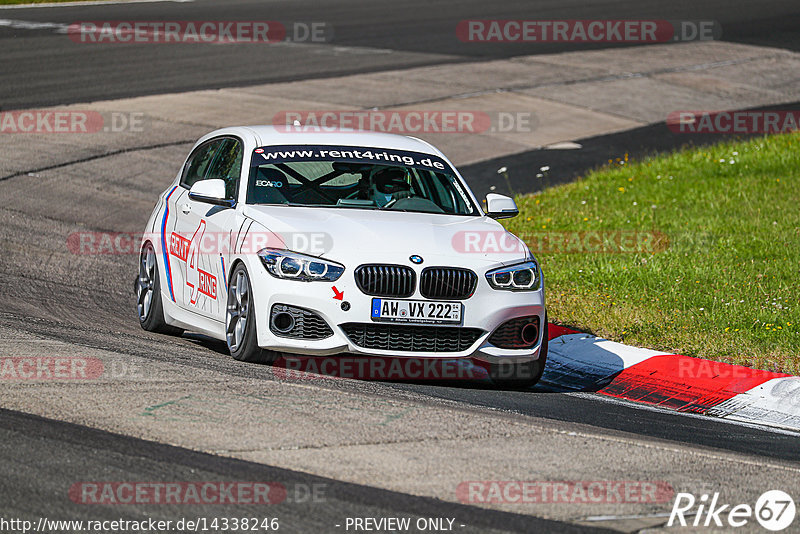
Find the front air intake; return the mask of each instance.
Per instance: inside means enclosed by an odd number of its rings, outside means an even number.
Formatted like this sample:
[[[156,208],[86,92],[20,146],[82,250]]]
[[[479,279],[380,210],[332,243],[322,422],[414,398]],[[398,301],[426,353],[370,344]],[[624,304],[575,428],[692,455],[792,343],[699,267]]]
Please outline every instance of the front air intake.
[[[387,350],[401,352],[430,352],[434,353],[461,352],[468,350],[485,332],[477,328],[385,324],[363,323],[347,323],[340,326],[349,340],[359,347],[371,349]]]
[[[333,335],[333,331],[323,318],[311,311],[298,307],[280,304],[276,304],[272,307],[270,319],[270,329],[275,335],[290,338],[317,340],[328,338]]]
[[[530,349],[536,346],[539,341],[539,336],[540,324],[538,316],[526,316],[513,319],[506,322],[499,326],[489,338],[488,341],[496,347],[508,349]]]

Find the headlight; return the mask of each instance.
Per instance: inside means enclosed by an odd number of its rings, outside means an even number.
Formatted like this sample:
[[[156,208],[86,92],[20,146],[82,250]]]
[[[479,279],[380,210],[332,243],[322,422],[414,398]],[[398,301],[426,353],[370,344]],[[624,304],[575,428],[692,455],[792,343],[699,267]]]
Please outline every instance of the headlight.
[[[486,273],[486,278],[491,287],[498,290],[527,291],[538,290],[541,285],[540,273],[538,265],[535,261],[529,261],[519,264],[490,271]]]
[[[259,251],[258,255],[268,272],[277,278],[304,281],[335,281],[341,276],[345,269],[343,265],[316,257],[280,249],[266,248]]]

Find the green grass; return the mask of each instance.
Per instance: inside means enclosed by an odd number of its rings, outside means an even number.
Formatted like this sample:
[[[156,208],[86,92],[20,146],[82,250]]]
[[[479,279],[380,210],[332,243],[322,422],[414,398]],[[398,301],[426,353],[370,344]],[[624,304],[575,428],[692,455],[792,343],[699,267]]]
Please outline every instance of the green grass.
[[[544,250],[538,254],[545,277],[550,320],[611,339],[639,346],[800,375],[800,161],[800,134],[792,133],[687,150],[630,164],[619,159],[573,183],[518,198],[521,215],[505,224],[513,233],[539,236],[539,241],[527,239],[535,253],[542,236],[572,236],[581,231],[663,233],[670,239],[654,252],[648,248],[620,253],[587,252],[574,242],[567,252]]]

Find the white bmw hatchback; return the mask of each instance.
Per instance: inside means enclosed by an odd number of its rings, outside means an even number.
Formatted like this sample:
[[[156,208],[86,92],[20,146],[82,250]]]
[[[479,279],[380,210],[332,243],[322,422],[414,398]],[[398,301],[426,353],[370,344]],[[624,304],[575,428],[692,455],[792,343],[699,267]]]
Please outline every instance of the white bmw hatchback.
[[[136,288],[140,324],[147,331],[176,334],[188,329],[225,341],[234,359],[272,363],[283,353],[311,356],[351,355],[451,359],[469,358],[484,363],[495,381],[514,386],[530,386],[541,377],[547,354],[547,324],[542,274],[537,262],[523,242],[505,230],[495,219],[514,217],[518,211],[513,199],[490,193],[483,208],[448,159],[430,144],[416,138],[368,132],[330,133],[281,131],[270,126],[224,128],[199,139],[172,184],[162,193],[148,221],[142,242]]]

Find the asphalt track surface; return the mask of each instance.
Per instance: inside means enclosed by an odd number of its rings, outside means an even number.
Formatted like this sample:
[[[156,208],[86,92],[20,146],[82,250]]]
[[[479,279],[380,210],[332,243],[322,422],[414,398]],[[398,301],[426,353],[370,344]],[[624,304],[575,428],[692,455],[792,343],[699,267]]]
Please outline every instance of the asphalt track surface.
[[[318,77],[434,63],[558,51],[558,45],[469,47],[452,38],[456,21],[467,18],[617,18],[716,19],[725,26],[724,39],[798,49],[793,36],[799,20],[797,2],[754,3],[692,2],[672,3],[668,14],[655,2],[615,2],[587,8],[582,2],[490,3],[479,1],[428,3],[352,2],[324,8],[310,2],[276,2],[265,15],[254,16],[260,1],[190,2],[0,11],[0,18],[68,23],[78,20],[258,19],[329,21],[335,28],[336,42],[313,49],[297,45],[274,52],[270,49],[154,45],[88,48],[64,43],[64,37],[47,30],[0,29],[0,69],[7,74],[0,85],[0,103],[11,109],[127,96]],[[144,333],[136,323],[130,282],[136,268],[135,256],[68,258],[48,253],[63,247],[63,232],[78,226],[108,230],[144,227],[148,202],[93,204],[91,211],[78,201],[51,211],[42,205],[49,198],[78,199],[69,180],[47,191],[30,188],[32,177],[19,176],[1,183],[5,204],[0,210],[0,238],[4,253],[0,259],[0,322],[4,327],[82,346],[116,351],[163,362],[178,361],[185,365],[235,377],[259,376],[262,369],[223,357],[221,344],[193,336],[174,339]],[[66,500],[65,485],[79,479],[145,479],[194,480],[227,478],[279,480],[287,484],[329,483],[328,501],[312,509],[287,503],[280,512],[292,532],[330,528],[331,522],[346,516],[424,515],[457,517],[472,530],[481,532],[502,524],[504,531],[577,531],[579,527],[532,517],[486,510],[336,481],[263,465],[209,455],[7,410],[0,410],[0,490],[4,513],[26,517],[62,513],[70,518],[139,517],[142,510],[111,508],[81,508]],[[746,454],[758,460],[800,462],[797,436],[602,399],[590,394],[497,391],[478,384],[419,384],[336,381],[328,387],[353,390],[383,398],[414,392],[432,406],[446,401],[590,428],[608,435],[630,435],[660,443],[674,443],[701,451],[725,451]],[[113,176],[124,197],[154,199],[164,183],[127,183]],[[393,50],[388,54],[329,54],[324,48],[335,46]],[[201,511],[184,507],[179,510],[157,508],[151,516],[202,515]],[[102,161],[78,172],[87,175],[102,169]],[[213,515],[224,516],[227,509],[215,509]]]
[[[194,519],[198,517],[280,517],[280,530],[291,532],[332,532],[349,517],[380,517],[401,515],[408,518],[441,517],[454,518],[459,532],[526,532],[535,531],[572,533],[610,532],[604,529],[581,527],[561,522],[477,508],[346,483],[255,463],[225,458],[141,440],[84,427],[0,409],[0,491],[4,496],[2,515],[23,518],[68,517],[72,520],[112,521],[117,520],[141,521],[143,510],[154,520]],[[282,484],[286,490],[286,501],[265,506],[216,504],[212,513],[200,505],[145,506],[107,505],[103,506],[77,505],[68,498],[64,482],[73,480],[92,481],[108,479],[162,481],[168,473],[184,481],[203,482],[220,480],[269,481]],[[25,450],[29,460],[20,465],[19,450]],[[51,462],[36,462],[36,459],[58,458],[58,467]],[[39,483],[34,486],[30,484],[31,479]]]
[[[333,29],[330,42],[318,44],[267,45],[125,44],[78,44],[51,28],[27,29],[0,24],[0,72],[4,73],[0,91],[0,109],[15,109],[201,89],[252,85],[272,82],[325,77],[414,66],[589,49],[619,45],[564,43],[462,43],[456,36],[457,22],[467,19],[608,19],[709,20],[720,23],[723,40],[799,50],[800,8],[795,0],[775,0],[762,2],[625,0],[591,3],[579,0],[517,1],[487,2],[483,0],[412,1],[408,2],[352,0],[342,2],[235,0],[197,0],[187,3],[169,2],[0,10],[0,19],[67,24],[83,21],[149,21],[182,20],[208,21],[267,20],[290,24],[321,21]]]

